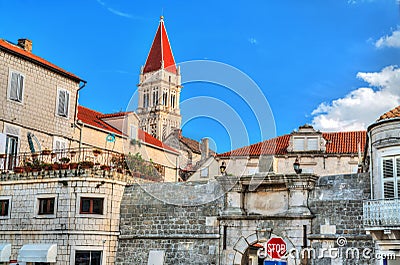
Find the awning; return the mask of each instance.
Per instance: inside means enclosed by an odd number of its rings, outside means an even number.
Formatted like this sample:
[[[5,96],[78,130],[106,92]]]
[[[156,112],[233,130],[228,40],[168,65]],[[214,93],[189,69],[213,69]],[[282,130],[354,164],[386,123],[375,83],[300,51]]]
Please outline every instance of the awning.
[[[0,244],[0,262],[8,262],[10,261],[11,251],[11,244],[10,244],[4,243],[6,244]]]
[[[18,257],[18,261],[29,262],[56,262],[57,252],[57,245],[55,244],[27,244],[22,246],[22,247],[19,251]]]

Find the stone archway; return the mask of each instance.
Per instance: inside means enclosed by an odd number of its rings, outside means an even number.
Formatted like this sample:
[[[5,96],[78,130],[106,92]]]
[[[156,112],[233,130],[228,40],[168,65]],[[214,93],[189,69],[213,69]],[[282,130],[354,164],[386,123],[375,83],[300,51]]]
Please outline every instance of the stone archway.
[[[244,263],[249,260],[249,256],[245,256],[253,252],[251,251],[253,244],[259,243],[257,238],[257,234],[255,233],[246,237],[242,236],[238,239],[234,245],[234,248],[235,252],[233,261],[232,265],[249,265],[249,263]],[[287,249],[291,249],[295,248],[294,244],[287,238],[275,234],[271,234],[271,237],[282,237],[285,241],[287,244]],[[293,265],[297,264],[297,260],[288,259],[288,265]]]

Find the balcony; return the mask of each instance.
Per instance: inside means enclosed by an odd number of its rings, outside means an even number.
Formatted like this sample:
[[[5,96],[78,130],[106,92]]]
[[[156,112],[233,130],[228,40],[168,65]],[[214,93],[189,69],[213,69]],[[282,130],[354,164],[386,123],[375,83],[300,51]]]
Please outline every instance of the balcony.
[[[145,161],[140,154],[130,154],[126,155],[113,151],[103,149],[91,148],[73,148],[53,151],[48,150],[44,150],[40,152],[35,152],[12,154],[0,154],[0,173],[14,173],[21,174],[35,172],[66,170],[87,169],[92,169],[110,171],[114,171],[135,177],[153,181],[163,181],[165,172],[164,166],[153,162]]]
[[[384,199],[380,200],[372,200],[364,201],[363,206],[363,220],[364,226],[369,227],[395,227],[400,226],[400,199]]]

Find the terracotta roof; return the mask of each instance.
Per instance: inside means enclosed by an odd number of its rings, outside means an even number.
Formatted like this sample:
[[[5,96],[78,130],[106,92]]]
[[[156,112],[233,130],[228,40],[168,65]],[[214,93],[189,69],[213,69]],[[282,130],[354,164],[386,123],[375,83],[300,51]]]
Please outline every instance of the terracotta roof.
[[[366,131],[354,131],[352,132],[336,132],[322,133],[322,137],[327,141],[326,146],[326,150],[325,154],[357,154],[358,150],[359,142],[360,144],[361,150],[359,151],[363,152],[366,140]],[[238,156],[248,156],[271,155],[283,155],[288,154],[287,147],[288,149],[289,143],[290,135],[288,134],[271,139],[244,147],[229,152],[218,154],[219,157]]]
[[[118,113],[103,114],[99,116],[100,119],[107,118],[119,117],[128,115],[129,114],[134,112],[116,112]]]
[[[179,152],[177,151],[171,147],[165,144],[156,138],[144,131],[140,129],[139,128],[138,137],[138,138],[144,142],[161,148],[164,149],[177,153]]]
[[[117,135],[122,135],[122,132],[119,130],[110,125],[101,119],[101,118],[104,114],[82,106],[78,106],[78,116],[77,114],[78,119],[82,121],[83,123],[96,127],[100,129],[106,130],[112,133],[119,134]]]
[[[30,52],[26,51],[18,46],[7,41],[2,39],[0,39],[0,49],[2,49],[12,53],[25,59],[33,61],[35,63],[37,63],[52,70],[60,73],[68,77],[78,81],[83,81],[82,79],[75,75],[57,66],[38,56]]]
[[[378,121],[386,119],[388,119],[400,117],[400,106],[397,106],[397,107],[387,112],[379,117]]]
[[[115,117],[125,115],[131,112],[122,112],[107,114],[102,113],[82,106],[78,106],[78,119],[84,123],[95,127],[101,129],[114,133],[118,135],[122,135],[123,133],[121,131],[101,119],[107,117]],[[177,151],[149,134],[138,128],[138,138],[142,141],[148,144],[170,151],[177,152]]]
[[[158,70],[162,68],[162,60],[164,63],[164,69],[168,70],[169,72],[176,73],[176,66],[167,34],[164,23],[163,18],[161,18],[157,31],[150,50],[144,67],[143,72],[146,73]]]
[[[193,139],[188,138],[183,136],[180,136],[180,141],[187,146],[188,146],[191,151],[198,154],[201,154],[200,146],[199,142]]]

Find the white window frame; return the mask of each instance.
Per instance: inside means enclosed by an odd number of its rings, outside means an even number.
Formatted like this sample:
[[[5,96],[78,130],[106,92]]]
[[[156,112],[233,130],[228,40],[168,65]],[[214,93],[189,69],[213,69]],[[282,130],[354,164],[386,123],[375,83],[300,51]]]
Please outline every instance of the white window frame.
[[[18,71],[11,69],[9,69],[8,85],[7,92],[7,100],[21,104],[25,103],[24,102],[24,94],[25,88],[26,78],[24,74]],[[12,75],[13,73],[21,75],[23,77],[22,92],[20,96],[20,99],[12,99],[11,96],[11,85]]]
[[[0,200],[8,200],[9,202],[8,208],[8,212],[6,216],[0,216],[0,220],[3,219],[10,219],[11,217],[12,200],[12,196],[0,196]]]
[[[63,88],[57,88],[56,108],[55,113],[57,117],[61,117],[64,118],[69,119],[70,109],[71,95],[70,91],[67,90]],[[60,98],[60,93],[62,92],[66,92],[67,96],[68,94],[68,98],[67,111],[66,116],[59,114],[59,110]]]
[[[53,148],[51,148],[55,151],[63,151],[68,149],[67,145],[68,145],[67,141],[63,138],[59,137],[54,137],[53,140]],[[64,144],[64,148],[56,148],[57,144],[57,142],[59,142],[61,146],[61,142],[62,143]]]
[[[400,158],[400,154],[394,154],[390,155],[382,156],[380,160],[380,170],[381,190],[382,188],[381,197],[383,199],[396,199],[400,198],[399,181],[400,183],[400,174],[397,170],[397,164],[396,160]],[[390,178],[384,178],[384,168],[383,164],[385,159],[392,159],[393,161],[393,176]],[[392,198],[386,198],[385,195],[385,191],[384,186],[385,182],[392,182],[394,186],[394,197]]]
[[[34,217],[38,219],[43,219],[56,218],[57,214],[58,204],[58,195],[56,194],[37,194],[35,200],[34,213]],[[54,213],[52,214],[39,214],[40,199],[48,199],[50,198],[54,198]]]
[[[72,246],[71,248],[72,251],[70,256],[71,260],[70,259],[70,264],[75,264],[75,261],[76,251],[100,251],[102,252],[101,265],[104,265],[106,261],[106,252],[104,248],[104,244],[105,244],[108,242],[99,240],[100,244],[101,243],[103,244],[100,246]]]
[[[84,218],[84,217],[88,218],[92,218],[103,219],[107,217],[107,211],[108,213],[107,204],[107,197],[103,194],[82,193],[81,193],[80,192],[77,196],[76,205],[76,217],[79,217]],[[81,198],[96,198],[103,199],[103,214],[84,214],[80,213]]]

